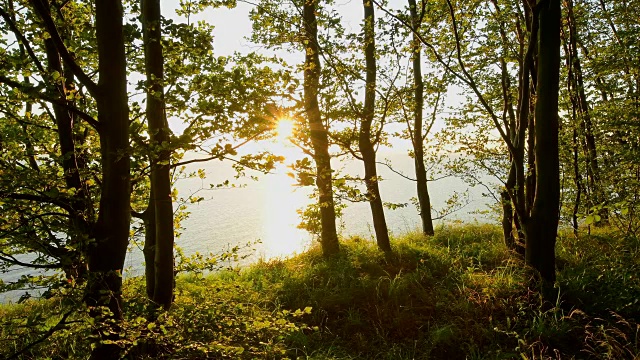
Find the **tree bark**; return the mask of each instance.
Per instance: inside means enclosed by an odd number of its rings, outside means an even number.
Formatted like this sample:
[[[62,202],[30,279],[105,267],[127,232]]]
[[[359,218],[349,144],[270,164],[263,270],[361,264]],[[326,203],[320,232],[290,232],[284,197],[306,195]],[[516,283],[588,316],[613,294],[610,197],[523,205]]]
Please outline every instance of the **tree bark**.
[[[120,0],[100,0],[95,3],[96,36],[98,47],[98,60],[99,80],[96,99],[100,126],[100,137],[102,162],[102,187],[98,218],[95,230],[95,240],[91,245],[89,252],[89,281],[86,298],[88,306],[94,309],[93,314],[99,321],[101,340],[112,340],[118,336],[101,317],[99,307],[107,307],[111,314],[107,317],[116,320],[116,325],[122,318],[122,273],[129,237],[130,215],[130,164],[128,102],[126,72],[125,42],[123,28],[123,8]],[[91,355],[91,359],[117,359],[121,349],[116,345],[99,343]]]
[[[559,126],[558,107],[560,52],[560,21],[561,13],[559,0],[542,1],[538,2],[539,10],[539,29],[537,99],[535,110],[535,129],[536,191],[531,216],[526,223],[526,262],[539,272],[543,280],[548,284],[552,284],[555,280],[555,246],[559,217],[560,187],[558,137]]]
[[[385,252],[391,252],[390,241],[384,213],[383,204],[380,195],[376,165],[376,155],[374,145],[371,139],[371,128],[374,117],[376,94],[376,70],[375,47],[375,23],[373,3],[369,0],[363,0],[364,10],[364,36],[365,58],[366,73],[365,86],[365,98],[359,134],[359,148],[365,168],[365,182],[367,189],[367,194],[372,213],[373,221],[377,244],[380,249]]]
[[[174,278],[174,256],[173,252],[174,242],[173,212],[171,190],[170,162],[171,158],[170,141],[170,131],[166,117],[163,82],[164,76],[164,62],[161,38],[161,13],[160,0],[142,0],[142,22],[145,57],[147,100],[146,112],[150,137],[151,189],[151,205],[154,209],[155,221],[154,264],[155,268],[153,274],[146,274],[154,277],[153,302],[167,309],[171,306],[173,300]]]
[[[420,24],[420,20],[418,14],[415,0],[408,0],[410,12],[414,29],[412,44],[412,57],[414,88],[414,122],[413,137],[414,161],[416,176],[416,180],[418,201],[423,232],[426,235],[434,235],[433,223],[431,213],[431,207],[426,170],[424,162],[423,131],[423,118],[424,86],[422,77],[421,62],[421,52],[422,48],[421,43],[416,33]]]
[[[329,256],[339,252],[339,243],[337,235],[335,209],[332,184],[332,172],[330,160],[328,137],[328,130],[322,122],[318,101],[318,92],[320,77],[319,47],[317,41],[317,27],[316,12],[317,0],[304,1],[303,10],[303,16],[307,42],[305,46],[304,89],[304,104],[307,117],[311,140],[314,152],[314,160],[316,164],[316,184],[318,189],[321,227],[321,244],[324,256]]]
[[[56,104],[52,104],[57,130],[58,139],[60,146],[61,164],[67,189],[74,190],[71,203],[72,210],[69,221],[69,254],[62,259],[63,269],[67,277],[81,281],[86,274],[86,265],[82,255],[85,251],[84,247],[87,239],[91,236],[91,224],[93,220],[93,214],[88,192],[81,178],[80,173],[85,164],[79,157],[74,134],[74,115],[63,106]],[[73,84],[73,74],[64,71],[59,54],[51,39],[46,39],[44,43],[47,57],[48,68],[49,72],[58,72],[64,81],[56,82],[52,88],[53,97],[73,107],[73,101],[66,100],[66,89]]]
[[[143,250],[145,265],[145,276],[146,292],[148,299],[153,300],[156,286],[155,265],[156,243],[156,209],[154,200],[155,196],[154,189],[151,187],[147,209],[142,214],[142,218],[145,234],[145,238]]]
[[[509,194],[514,188],[516,177],[516,166],[514,160],[511,163],[510,169],[506,183],[505,188],[501,193],[501,200],[503,213],[502,220],[502,225],[504,241],[508,249],[515,250],[517,242],[513,227],[514,219],[514,210],[511,198]]]

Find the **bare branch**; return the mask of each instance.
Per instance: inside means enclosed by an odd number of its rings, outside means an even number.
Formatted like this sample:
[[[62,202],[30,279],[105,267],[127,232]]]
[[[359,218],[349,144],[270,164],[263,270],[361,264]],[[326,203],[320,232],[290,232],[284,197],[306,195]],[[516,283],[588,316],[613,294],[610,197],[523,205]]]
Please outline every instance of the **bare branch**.
[[[4,20],[7,24],[16,37],[25,48],[30,57],[38,69],[43,75],[47,73],[35,54],[28,41],[21,32],[20,32],[11,16],[0,6],[0,15]]]

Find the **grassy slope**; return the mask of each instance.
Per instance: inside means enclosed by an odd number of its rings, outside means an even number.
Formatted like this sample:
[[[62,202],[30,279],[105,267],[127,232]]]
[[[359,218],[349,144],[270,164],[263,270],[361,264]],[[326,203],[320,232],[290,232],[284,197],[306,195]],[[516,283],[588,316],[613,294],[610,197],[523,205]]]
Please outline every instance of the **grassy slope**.
[[[543,304],[538,293],[526,287],[531,276],[520,261],[503,247],[498,227],[484,225],[466,225],[439,229],[435,237],[425,238],[418,234],[409,234],[394,240],[395,257],[386,259],[372,243],[355,237],[343,243],[343,254],[326,262],[317,248],[289,260],[260,263],[240,272],[223,272],[204,278],[194,275],[178,278],[176,305],[155,323],[149,322],[140,279],[128,281],[126,294],[128,318],[125,327],[125,342],[133,358],[146,351],[154,358],[233,358],[386,359],[511,359],[570,358],[633,359],[640,353],[640,302],[640,253],[637,240],[601,234],[575,240],[570,236],[561,238],[558,245],[560,298],[557,304]],[[26,339],[35,338],[34,330],[8,320],[30,314],[49,313],[64,307],[60,302],[50,301],[0,308],[0,320],[6,325],[0,334],[5,354],[15,351]],[[57,358],[82,358],[88,351],[86,338],[91,324],[83,321],[71,325],[28,353],[25,358],[43,358],[43,354]],[[56,322],[55,317],[49,320],[49,327]]]

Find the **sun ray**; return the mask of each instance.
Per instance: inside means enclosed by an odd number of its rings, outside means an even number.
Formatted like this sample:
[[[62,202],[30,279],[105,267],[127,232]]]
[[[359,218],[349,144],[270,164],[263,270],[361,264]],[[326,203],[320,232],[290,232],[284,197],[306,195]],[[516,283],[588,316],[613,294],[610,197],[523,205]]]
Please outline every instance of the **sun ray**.
[[[286,144],[290,143],[290,139],[293,135],[294,130],[295,126],[294,122],[289,118],[282,118],[278,120],[276,128],[276,138],[277,142],[282,144]]]

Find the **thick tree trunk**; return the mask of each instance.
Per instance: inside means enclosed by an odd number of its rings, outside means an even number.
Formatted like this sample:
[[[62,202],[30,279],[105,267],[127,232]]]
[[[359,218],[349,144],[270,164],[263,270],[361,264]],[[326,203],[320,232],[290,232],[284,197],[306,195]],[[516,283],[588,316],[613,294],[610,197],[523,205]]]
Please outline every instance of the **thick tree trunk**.
[[[117,337],[102,318],[98,307],[106,307],[111,313],[108,317],[117,321],[122,320],[122,272],[128,243],[130,220],[130,165],[128,103],[126,73],[125,42],[123,30],[123,8],[120,0],[100,0],[95,3],[96,36],[98,47],[98,65],[99,75],[98,92],[96,99],[100,124],[100,136],[102,161],[102,187],[98,219],[95,231],[95,239],[89,251],[89,281],[86,298],[88,306],[94,309],[92,313],[98,320],[100,336],[102,340],[112,340]],[[91,359],[111,359],[118,358],[120,349],[117,345],[99,343],[92,353]]]
[[[418,36],[414,32],[412,42],[412,56],[414,87],[414,121],[413,138],[414,160],[416,178],[418,201],[423,232],[426,235],[434,235],[433,223],[431,213],[431,207],[426,170],[424,162],[423,133],[423,117],[424,87],[421,68],[421,55],[422,47]],[[420,23],[415,0],[408,0],[412,21],[412,25],[416,31]]]
[[[332,184],[332,172],[330,160],[328,137],[328,130],[322,122],[318,101],[318,92],[320,77],[319,47],[317,41],[317,27],[316,12],[317,0],[304,1],[303,9],[306,37],[308,42],[305,46],[306,53],[304,71],[304,103],[307,116],[316,167],[316,184],[318,188],[321,226],[321,244],[324,256],[329,256],[339,252],[339,243],[337,235],[335,209]]]
[[[374,112],[376,96],[376,70],[375,47],[375,23],[373,3],[369,0],[363,0],[364,10],[364,40],[366,69],[365,90],[365,99],[359,135],[359,149],[361,153],[365,169],[365,182],[367,189],[368,198],[372,212],[373,221],[377,244],[382,251],[389,252],[391,251],[390,241],[384,213],[383,204],[380,195],[376,165],[376,157],[374,145],[371,139],[371,128],[374,117]]]
[[[173,300],[174,278],[174,256],[173,252],[174,242],[173,212],[171,192],[170,158],[171,154],[169,147],[170,131],[166,117],[163,83],[163,53],[161,41],[161,15],[160,0],[142,0],[142,24],[144,37],[145,65],[147,80],[147,106],[146,110],[150,139],[152,204],[154,208],[155,222],[155,241],[154,245],[155,255],[154,259],[155,269],[154,273],[146,276],[153,275],[155,284],[152,300],[157,304],[167,309],[171,306]]]
[[[537,101],[535,111],[535,142],[536,174],[536,192],[531,215],[525,225],[526,237],[526,262],[539,272],[543,280],[548,284],[552,284],[555,280],[555,245],[558,227],[560,194],[558,136],[559,128],[558,105],[560,54],[560,0],[540,1],[538,74],[537,89]]]

